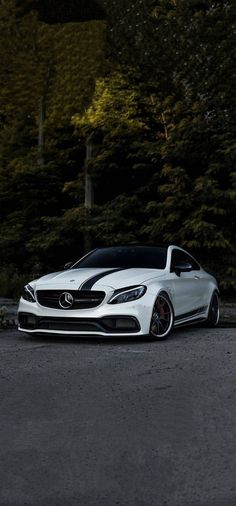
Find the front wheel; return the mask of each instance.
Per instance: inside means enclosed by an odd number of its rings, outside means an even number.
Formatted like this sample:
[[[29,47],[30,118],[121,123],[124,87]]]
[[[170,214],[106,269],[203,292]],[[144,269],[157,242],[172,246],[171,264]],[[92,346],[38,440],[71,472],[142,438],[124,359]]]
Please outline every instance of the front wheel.
[[[215,327],[218,325],[219,321],[220,314],[219,303],[219,295],[217,291],[214,291],[212,295],[209,307],[207,321],[207,325],[210,327]]]
[[[161,340],[166,339],[170,332],[173,326],[174,317],[174,313],[172,304],[168,297],[164,294],[159,294],[155,302],[152,314],[149,334],[151,338],[157,340]]]

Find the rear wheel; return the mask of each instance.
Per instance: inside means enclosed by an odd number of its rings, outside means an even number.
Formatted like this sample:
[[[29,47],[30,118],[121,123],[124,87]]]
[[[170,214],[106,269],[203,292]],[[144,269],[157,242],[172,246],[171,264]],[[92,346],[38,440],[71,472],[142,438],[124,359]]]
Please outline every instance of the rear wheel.
[[[170,332],[173,326],[174,316],[173,306],[172,306],[171,302],[166,294],[159,294],[155,302],[152,314],[150,326],[150,330],[149,334],[151,338],[157,340],[161,340],[166,339]]]
[[[216,327],[218,324],[220,315],[219,304],[219,293],[216,291],[214,291],[212,295],[209,307],[207,321],[207,325],[210,327]]]

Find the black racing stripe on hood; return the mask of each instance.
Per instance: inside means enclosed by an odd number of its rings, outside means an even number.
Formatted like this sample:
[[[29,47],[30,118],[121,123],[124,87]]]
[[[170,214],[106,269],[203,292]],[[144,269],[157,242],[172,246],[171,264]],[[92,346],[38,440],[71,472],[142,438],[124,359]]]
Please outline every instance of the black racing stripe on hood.
[[[108,270],[104,272],[98,274],[90,278],[82,284],[79,288],[81,290],[90,290],[94,285],[97,281],[106,276],[119,271],[125,270],[125,268],[115,268],[117,269]]]

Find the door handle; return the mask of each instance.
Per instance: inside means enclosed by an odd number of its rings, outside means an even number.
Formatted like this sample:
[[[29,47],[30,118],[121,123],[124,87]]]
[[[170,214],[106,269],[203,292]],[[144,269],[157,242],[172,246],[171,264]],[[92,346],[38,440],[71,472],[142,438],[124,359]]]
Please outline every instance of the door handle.
[[[199,276],[195,275],[194,274],[194,279],[199,280],[201,278]]]

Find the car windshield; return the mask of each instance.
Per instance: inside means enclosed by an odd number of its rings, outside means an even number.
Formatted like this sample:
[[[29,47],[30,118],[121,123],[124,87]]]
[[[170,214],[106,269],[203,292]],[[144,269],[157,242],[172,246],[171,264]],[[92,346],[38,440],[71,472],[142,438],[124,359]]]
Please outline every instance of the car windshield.
[[[167,247],[161,246],[157,247],[145,246],[130,246],[124,247],[116,247],[100,248],[93,251],[84,258],[77,262],[72,268],[134,268],[165,269],[167,256]]]

